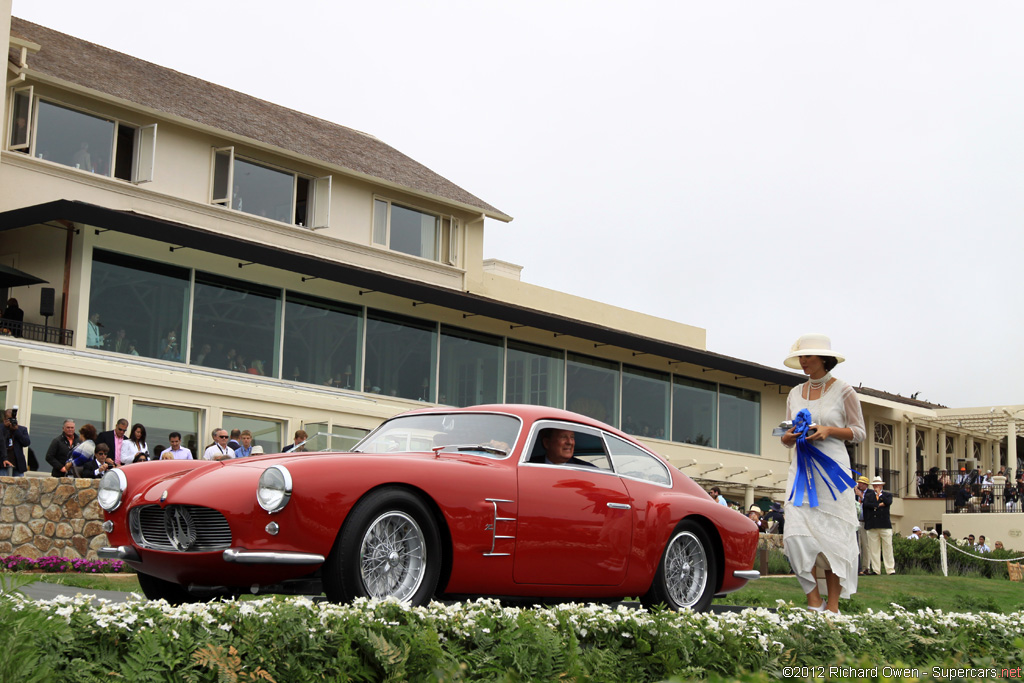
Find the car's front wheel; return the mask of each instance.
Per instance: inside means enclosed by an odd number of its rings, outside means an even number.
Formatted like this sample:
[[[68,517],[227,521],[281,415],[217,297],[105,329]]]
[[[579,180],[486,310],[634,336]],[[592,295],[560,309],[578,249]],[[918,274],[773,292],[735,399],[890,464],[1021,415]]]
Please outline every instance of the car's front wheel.
[[[356,597],[391,598],[423,606],[433,597],[440,573],[441,552],[440,537],[433,516],[417,495],[401,489],[388,488],[372,492],[356,504],[350,513],[324,566],[323,586],[328,599],[338,602],[346,602]]]
[[[683,521],[675,530],[665,548],[649,592],[641,599],[648,608],[661,603],[675,610],[690,608],[696,611],[707,611],[714,596],[717,575],[715,557],[706,533],[699,525],[691,521]]]
[[[182,585],[161,579],[139,572],[136,576],[142,590],[147,599],[154,600],[166,600],[169,604],[174,605],[196,602],[200,599],[193,595]]]

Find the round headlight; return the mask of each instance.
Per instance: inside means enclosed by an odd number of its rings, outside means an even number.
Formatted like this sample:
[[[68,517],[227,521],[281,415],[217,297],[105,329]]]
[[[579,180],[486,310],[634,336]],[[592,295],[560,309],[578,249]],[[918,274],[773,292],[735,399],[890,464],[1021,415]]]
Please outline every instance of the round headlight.
[[[123,494],[127,485],[127,481],[125,476],[120,469],[110,469],[102,477],[100,481],[97,497],[97,501],[101,508],[108,512],[112,512],[120,506]]]
[[[271,513],[279,512],[286,506],[290,498],[292,490],[292,480],[289,472],[284,466],[275,465],[266,469],[262,474],[258,482],[257,498],[260,506],[265,510]]]

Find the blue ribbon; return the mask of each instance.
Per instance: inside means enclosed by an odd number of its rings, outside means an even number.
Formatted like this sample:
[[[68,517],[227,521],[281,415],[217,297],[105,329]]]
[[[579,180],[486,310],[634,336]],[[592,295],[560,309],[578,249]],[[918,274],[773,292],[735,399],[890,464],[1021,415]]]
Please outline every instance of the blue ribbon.
[[[837,494],[855,486],[855,481],[841,466],[811,443],[805,440],[812,421],[810,412],[806,409],[801,409],[793,420],[793,429],[797,436],[796,450],[797,458],[797,475],[789,499],[796,506],[802,506],[806,494],[809,507],[818,507],[818,497],[814,479],[814,471],[818,472],[833,498],[837,500]]]

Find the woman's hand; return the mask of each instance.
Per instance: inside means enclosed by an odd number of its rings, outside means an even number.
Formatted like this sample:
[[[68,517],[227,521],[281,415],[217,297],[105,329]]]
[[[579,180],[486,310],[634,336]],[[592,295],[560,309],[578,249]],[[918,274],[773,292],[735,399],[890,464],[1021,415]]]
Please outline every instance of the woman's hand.
[[[788,448],[794,446],[797,441],[798,437],[793,428],[791,428],[780,437],[783,444],[785,446]]]
[[[823,440],[829,436],[832,433],[833,427],[827,426],[814,426],[814,430],[809,430],[805,440],[812,441]]]

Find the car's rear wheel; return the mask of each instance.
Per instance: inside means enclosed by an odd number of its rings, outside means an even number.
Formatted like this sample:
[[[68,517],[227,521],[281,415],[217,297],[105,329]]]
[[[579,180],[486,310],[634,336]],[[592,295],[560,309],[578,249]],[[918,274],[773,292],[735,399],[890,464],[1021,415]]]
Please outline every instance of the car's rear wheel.
[[[675,530],[666,546],[650,589],[641,601],[648,607],[662,603],[675,610],[690,608],[696,611],[707,611],[714,596],[717,575],[715,557],[706,533],[699,525],[691,521],[683,521]]]
[[[416,495],[401,489],[390,488],[374,491],[358,502],[349,515],[324,566],[323,584],[326,595],[331,601],[346,602],[356,597],[391,598],[417,605],[427,604],[434,594],[439,579],[441,558],[440,538],[434,518],[424,503]]]
[[[149,600],[166,600],[169,604],[174,605],[196,602],[200,599],[191,594],[184,586],[148,575],[141,572],[137,574],[137,579],[144,594]]]

